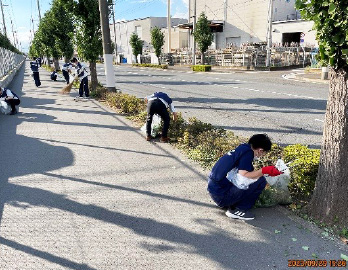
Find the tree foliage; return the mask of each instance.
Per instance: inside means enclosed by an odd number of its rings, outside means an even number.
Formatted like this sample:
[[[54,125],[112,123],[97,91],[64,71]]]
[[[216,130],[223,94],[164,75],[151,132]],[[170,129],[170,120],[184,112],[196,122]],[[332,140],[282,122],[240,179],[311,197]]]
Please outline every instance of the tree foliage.
[[[18,49],[13,46],[8,38],[0,33],[0,48],[4,48],[19,54],[21,52]]]
[[[78,0],[74,1],[70,0],[60,0],[65,6],[68,9],[72,12],[76,19],[75,26],[75,42],[77,49],[79,57],[89,61],[90,65],[91,77],[91,84],[92,89],[96,89],[97,83],[96,61],[98,60],[99,56],[103,54],[102,39],[99,8],[98,0]]]
[[[151,30],[151,42],[153,47],[155,51],[155,55],[159,58],[160,54],[161,54],[162,48],[164,44],[164,33],[157,27],[153,27]]]
[[[66,9],[59,0],[54,0],[52,3],[51,9],[45,13],[39,24],[38,30],[35,34],[32,44],[28,53],[32,56],[40,56],[45,55],[48,57],[53,56],[56,60],[63,56],[67,58],[71,57],[73,53],[73,45],[72,40],[74,28],[73,27],[72,17],[70,13]],[[58,62],[56,64],[56,68],[60,68]]]
[[[204,54],[212,43],[213,39],[213,34],[210,29],[209,22],[204,12],[203,11],[200,15],[196,24],[196,27],[193,33],[194,38],[197,45],[202,54]]]
[[[137,62],[137,56],[140,54],[142,54],[143,44],[143,42],[136,33],[132,33],[131,37],[130,35],[130,40],[129,42],[132,48],[132,52],[133,54],[136,58],[136,64]]]
[[[319,42],[319,47],[320,57],[324,64],[328,65],[337,70],[341,68],[348,69],[348,1],[332,0],[313,0],[309,1],[305,0],[296,0],[296,6],[301,12],[302,15],[305,19],[314,20],[314,27],[317,32],[317,39]]]

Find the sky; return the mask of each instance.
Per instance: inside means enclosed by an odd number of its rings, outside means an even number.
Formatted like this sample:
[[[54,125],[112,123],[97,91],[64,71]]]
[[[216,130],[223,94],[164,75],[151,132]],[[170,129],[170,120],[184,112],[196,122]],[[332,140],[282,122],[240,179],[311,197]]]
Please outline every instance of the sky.
[[[39,21],[39,16],[37,2],[39,1],[41,16],[43,16],[46,11],[50,9],[51,0],[2,0],[4,12],[7,35],[13,44],[13,31],[15,32],[15,36],[19,44],[18,48],[27,53],[33,36],[33,27],[35,32]],[[117,21],[124,20],[129,20],[151,16],[158,17],[167,17],[167,0],[115,0],[115,17]],[[171,0],[171,16],[177,18],[188,18],[188,0]],[[0,13],[0,30],[3,34],[3,21]]]

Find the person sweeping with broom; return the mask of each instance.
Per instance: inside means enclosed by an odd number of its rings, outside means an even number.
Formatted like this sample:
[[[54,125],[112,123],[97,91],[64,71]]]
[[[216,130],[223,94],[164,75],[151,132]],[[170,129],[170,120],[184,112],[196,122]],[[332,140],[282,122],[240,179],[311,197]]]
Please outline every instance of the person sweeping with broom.
[[[85,66],[78,61],[77,58],[74,57],[71,61],[72,66],[74,66],[76,70],[77,76],[77,77],[80,81],[79,94],[80,95],[76,97],[79,98],[83,98],[83,94],[85,94],[85,98],[88,99],[89,97],[88,78],[88,74]]]

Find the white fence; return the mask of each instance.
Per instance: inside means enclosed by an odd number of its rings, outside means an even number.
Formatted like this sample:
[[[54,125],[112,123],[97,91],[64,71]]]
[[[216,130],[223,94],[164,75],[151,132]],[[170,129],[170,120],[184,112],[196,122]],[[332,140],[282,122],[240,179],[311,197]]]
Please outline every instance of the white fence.
[[[0,48],[0,80],[1,80],[19,65],[25,58],[25,56],[18,54],[3,48]]]

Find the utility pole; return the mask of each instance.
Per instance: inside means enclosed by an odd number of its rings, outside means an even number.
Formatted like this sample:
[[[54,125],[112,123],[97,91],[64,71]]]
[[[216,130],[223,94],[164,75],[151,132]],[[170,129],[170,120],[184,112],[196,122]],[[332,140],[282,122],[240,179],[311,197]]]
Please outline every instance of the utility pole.
[[[109,23],[108,10],[108,4],[107,0],[99,0],[100,21],[101,23],[102,36],[104,56],[104,61],[106,81],[106,86],[108,90],[109,91],[114,92],[116,91],[115,86],[115,79],[113,63],[113,59],[111,42],[110,33]]]
[[[112,7],[113,20],[114,36],[115,52],[115,60],[117,64],[117,45],[116,32],[115,17],[115,12],[114,8],[116,8],[115,4],[113,3],[112,2],[113,8]]]
[[[190,24],[191,18],[191,0],[189,0],[188,9],[188,25]],[[188,51],[191,46],[190,35],[190,31],[188,31],[188,47],[187,45]]]
[[[2,12],[3,26],[4,35],[7,37],[7,32],[6,27],[4,14],[3,10],[3,6],[7,6],[2,4],[2,0],[0,0],[1,12]]]
[[[196,44],[194,36],[192,35],[193,40],[192,49],[192,65],[195,65],[196,63]],[[192,30],[194,33],[196,26],[196,0],[192,0],[194,1],[193,16],[193,30]]]
[[[40,22],[41,20],[41,16],[40,7],[39,0],[37,0],[38,11],[39,17]]]
[[[11,23],[13,38],[13,44],[16,48],[18,44],[17,45],[15,34],[16,31],[14,31],[13,23],[11,19]]]
[[[171,53],[171,25],[170,8],[170,0],[168,0],[167,15],[167,20],[168,36],[168,53]]]
[[[271,65],[271,56],[272,38],[272,26],[273,8],[273,0],[269,0],[269,6],[268,19],[268,23],[267,40],[267,52],[266,63],[266,67],[270,67]]]

